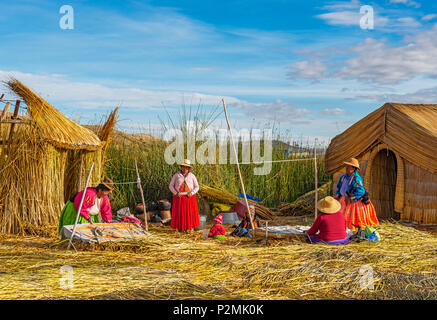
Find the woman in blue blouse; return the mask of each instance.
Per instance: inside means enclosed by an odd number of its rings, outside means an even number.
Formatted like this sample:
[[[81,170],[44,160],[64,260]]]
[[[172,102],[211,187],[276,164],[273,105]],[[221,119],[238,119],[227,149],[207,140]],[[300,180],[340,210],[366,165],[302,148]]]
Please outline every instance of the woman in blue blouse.
[[[378,224],[378,221],[374,207],[368,198],[367,192],[364,187],[362,177],[358,174],[359,166],[358,159],[352,158],[348,161],[344,162],[346,169],[346,173],[341,176],[337,185],[337,190],[335,198],[340,201],[342,206],[341,209],[346,219],[347,227],[351,230],[356,230],[356,226],[360,226],[361,228],[365,228],[365,226],[373,226]]]

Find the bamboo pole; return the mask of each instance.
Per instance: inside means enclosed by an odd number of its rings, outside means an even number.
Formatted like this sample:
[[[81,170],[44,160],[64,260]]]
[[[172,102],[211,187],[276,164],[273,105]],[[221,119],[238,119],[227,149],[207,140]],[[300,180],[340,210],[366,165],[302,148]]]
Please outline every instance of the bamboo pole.
[[[75,233],[78,219],[82,208],[86,192],[89,182],[94,165],[94,162],[93,162],[90,169],[86,182],[85,189],[84,189],[77,213],[75,222],[70,240],[68,245],[67,250],[69,249],[72,243],[73,238]]]
[[[146,206],[145,202],[144,197],[142,186],[137,164],[137,160],[135,158],[135,164],[137,176],[137,182],[138,188],[140,192],[142,202],[144,210],[144,216],[146,231],[148,231],[148,220]]]
[[[234,141],[230,124],[227,113],[226,105],[224,99],[222,99],[224,110],[226,120],[230,134],[232,144],[235,156],[237,167],[238,172],[241,185],[247,210],[249,217],[252,229],[253,236],[255,239],[255,233],[252,216],[250,213],[250,210],[247,198],[245,189],[244,184],[241,173],[238,160],[238,153],[237,153]]]
[[[318,194],[318,179],[317,160],[317,153],[316,148],[317,142],[317,138],[315,139],[314,152],[314,165],[315,183],[315,220],[317,217],[317,212]]]

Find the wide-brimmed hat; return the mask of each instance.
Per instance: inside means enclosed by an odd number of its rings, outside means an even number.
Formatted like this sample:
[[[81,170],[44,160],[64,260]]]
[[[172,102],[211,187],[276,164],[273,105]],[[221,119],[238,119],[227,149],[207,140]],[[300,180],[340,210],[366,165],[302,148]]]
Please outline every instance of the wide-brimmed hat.
[[[360,169],[359,162],[356,158],[351,158],[347,161],[343,162],[344,164],[352,166],[358,169]]]
[[[213,220],[217,222],[218,224],[222,224],[223,222],[223,213],[222,215],[221,213],[217,215]]]
[[[193,168],[191,165],[191,164],[190,160],[186,159],[184,159],[183,163],[180,163],[177,165],[181,166],[190,167],[188,168]]]
[[[101,183],[103,185],[108,189],[109,189],[110,192],[113,191],[114,187],[114,185],[113,181],[109,178],[105,178]]]
[[[330,196],[328,196],[318,201],[317,206],[318,210],[322,212],[322,213],[331,214],[338,212],[341,208],[341,205],[339,201]]]

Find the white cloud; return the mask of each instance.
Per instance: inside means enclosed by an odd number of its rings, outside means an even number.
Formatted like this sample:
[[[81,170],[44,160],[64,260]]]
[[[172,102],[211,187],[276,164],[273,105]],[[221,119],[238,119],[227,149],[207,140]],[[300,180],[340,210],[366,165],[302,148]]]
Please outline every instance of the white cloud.
[[[309,119],[303,119],[305,115],[310,115],[311,111],[305,108],[299,108],[295,107],[292,103],[284,101],[278,99],[271,102],[260,103],[252,102],[241,101],[237,103],[233,103],[232,105],[239,108],[243,109],[246,113],[247,117],[267,120],[278,121],[282,123],[307,123]]]
[[[70,81],[61,75],[38,75],[13,71],[0,71],[0,80],[7,80],[12,76],[18,79],[53,104],[60,104],[66,107],[81,109],[95,109],[103,107],[113,108],[120,105],[126,108],[151,109],[161,108],[163,106],[177,106],[182,104],[185,98],[192,101],[195,104],[201,103],[205,105],[217,105],[223,98],[230,103],[241,101],[234,97],[210,95],[196,92],[170,91],[147,90],[136,88],[112,88],[102,85],[94,83]]]
[[[325,77],[325,73],[329,67],[319,60],[315,60],[313,61],[299,61],[289,66],[289,68],[293,70],[286,75],[291,79],[295,78],[314,79],[319,79]]]
[[[437,18],[437,14],[428,14],[424,16],[420,19],[424,21],[429,21],[434,19]]]
[[[321,109],[320,114],[328,116],[334,116],[347,115],[351,113],[341,108],[326,108],[322,110]]]
[[[418,3],[412,0],[390,0],[390,3],[400,3],[404,4],[408,6],[413,6],[417,8],[419,8],[421,5]]]

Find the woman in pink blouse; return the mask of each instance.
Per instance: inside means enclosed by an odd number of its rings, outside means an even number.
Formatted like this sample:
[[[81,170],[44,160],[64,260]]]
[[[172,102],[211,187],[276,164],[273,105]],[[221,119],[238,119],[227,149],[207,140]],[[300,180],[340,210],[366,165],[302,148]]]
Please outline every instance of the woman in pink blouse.
[[[188,230],[192,233],[194,229],[200,225],[196,195],[199,190],[199,185],[194,174],[189,171],[192,167],[189,160],[185,159],[183,163],[179,164],[182,169],[173,176],[169,186],[170,191],[173,193],[171,228],[176,229],[179,231]]]

